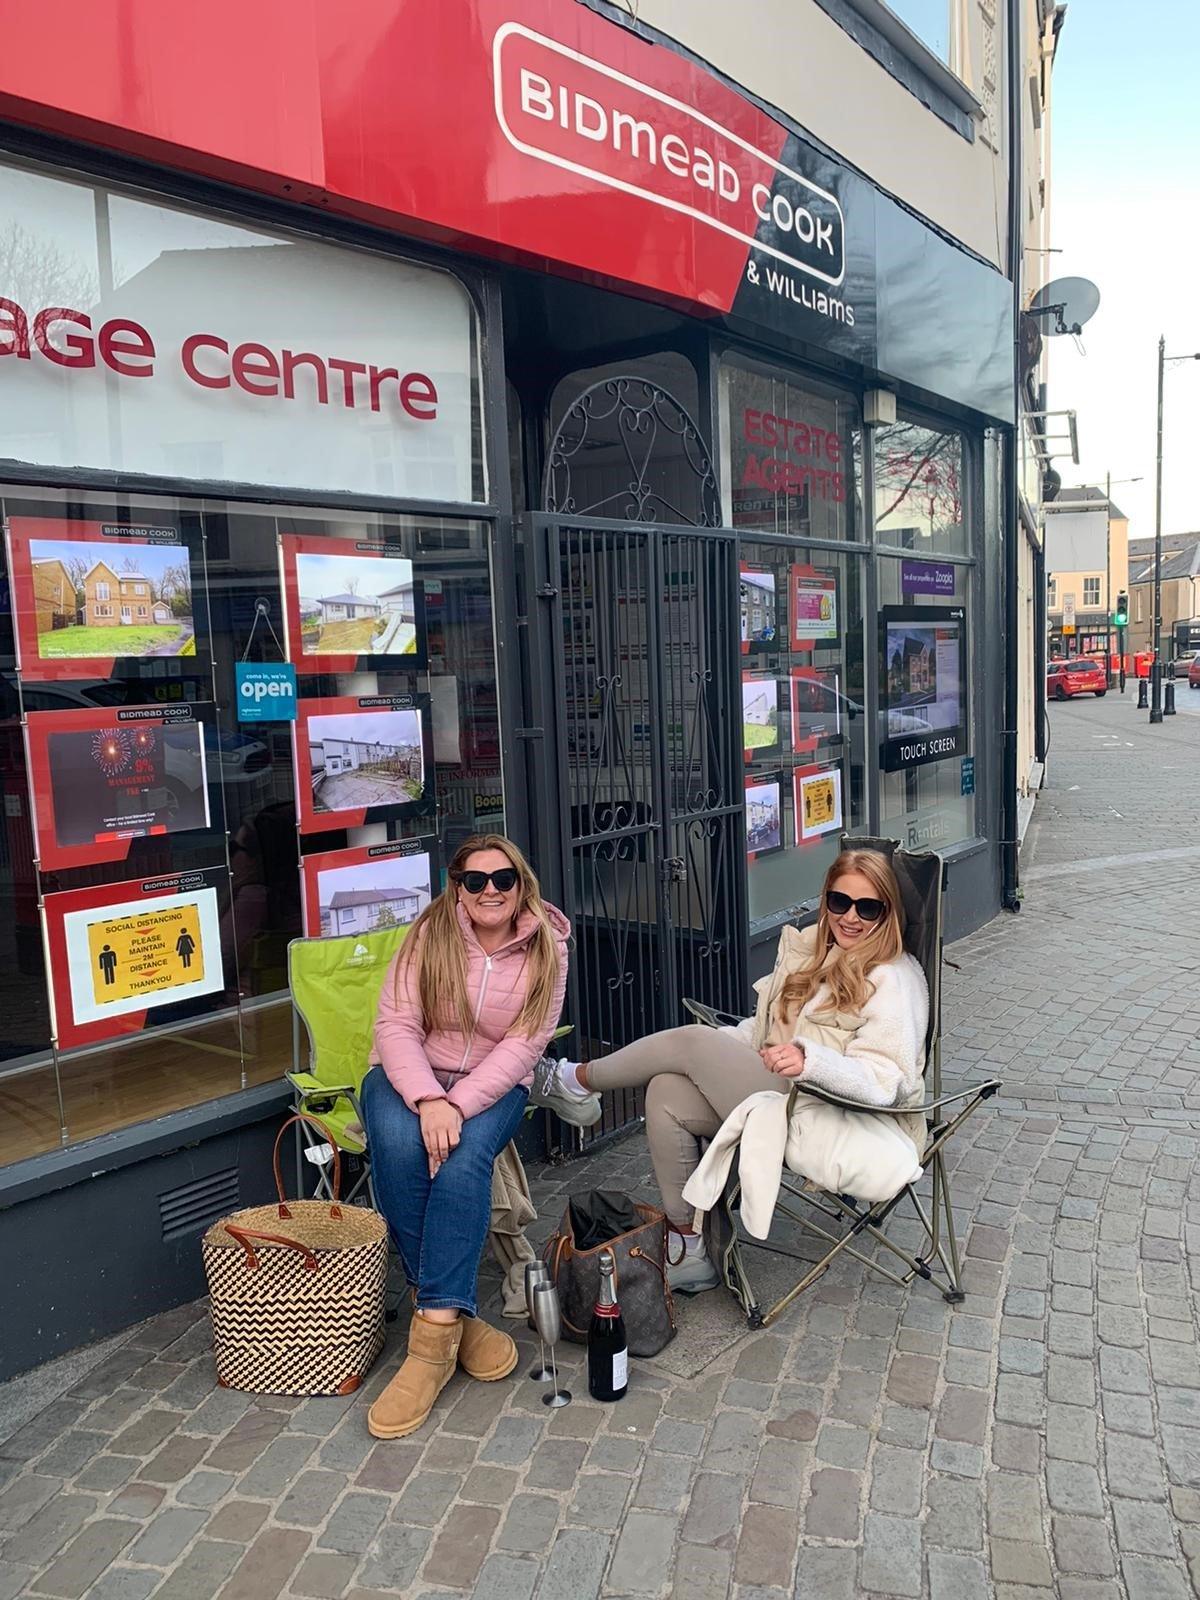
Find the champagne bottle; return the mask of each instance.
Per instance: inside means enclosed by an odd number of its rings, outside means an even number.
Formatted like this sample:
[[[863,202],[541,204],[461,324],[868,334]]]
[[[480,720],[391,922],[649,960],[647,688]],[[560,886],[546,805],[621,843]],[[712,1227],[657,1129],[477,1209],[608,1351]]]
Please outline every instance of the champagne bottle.
[[[600,1291],[590,1324],[588,1340],[588,1370],[589,1392],[593,1399],[603,1402],[617,1401],[626,1395],[628,1382],[628,1347],[624,1321],[616,1298],[614,1278],[615,1264],[612,1252],[606,1249],[600,1255]]]

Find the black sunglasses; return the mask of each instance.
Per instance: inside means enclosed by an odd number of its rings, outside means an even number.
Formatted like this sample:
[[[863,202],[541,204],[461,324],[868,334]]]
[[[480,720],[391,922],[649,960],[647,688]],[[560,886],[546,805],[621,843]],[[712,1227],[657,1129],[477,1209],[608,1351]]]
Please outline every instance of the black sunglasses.
[[[517,869],[508,867],[491,873],[475,870],[459,872],[456,876],[456,880],[469,894],[480,895],[490,882],[499,893],[508,893],[516,886],[519,876]]]
[[[826,907],[831,914],[841,917],[847,914],[853,906],[862,921],[873,924],[882,917],[886,909],[886,903],[876,898],[863,898],[855,899],[839,891],[829,890],[825,896]]]

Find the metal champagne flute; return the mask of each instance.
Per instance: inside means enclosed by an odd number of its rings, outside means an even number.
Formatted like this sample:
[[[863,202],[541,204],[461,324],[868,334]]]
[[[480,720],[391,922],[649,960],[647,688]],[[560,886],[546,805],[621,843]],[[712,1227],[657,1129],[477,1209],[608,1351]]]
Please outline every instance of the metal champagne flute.
[[[552,1283],[536,1284],[533,1291],[533,1311],[535,1324],[539,1335],[550,1348],[551,1355],[553,1390],[542,1397],[544,1405],[554,1408],[565,1406],[571,1399],[570,1392],[559,1387],[554,1349],[561,1335],[561,1311],[557,1291]]]
[[[541,1284],[551,1284],[548,1268],[542,1260],[526,1262],[524,1270],[524,1286],[526,1306],[531,1327],[537,1331],[534,1309],[534,1288]],[[539,1331],[539,1357],[538,1364],[529,1374],[530,1380],[544,1384],[553,1381],[554,1373],[546,1366],[545,1348]]]

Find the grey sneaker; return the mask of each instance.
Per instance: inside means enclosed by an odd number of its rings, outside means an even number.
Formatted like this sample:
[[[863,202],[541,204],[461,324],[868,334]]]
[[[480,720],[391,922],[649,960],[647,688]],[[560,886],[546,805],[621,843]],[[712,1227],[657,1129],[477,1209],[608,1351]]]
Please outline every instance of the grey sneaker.
[[[602,1113],[600,1095],[569,1087],[561,1080],[560,1063],[548,1057],[543,1057],[534,1068],[534,1081],[529,1098],[529,1104],[551,1110],[564,1122],[582,1128],[590,1127],[600,1120]]]
[[[694,1295],[719,1287],[721,1282],[720,1273],[705,1249],[693,1254],[685,1254],[682,1260],[673,1264],[668,1262],[667,1274],[670,1287],[673,1293],[685,1295]]]

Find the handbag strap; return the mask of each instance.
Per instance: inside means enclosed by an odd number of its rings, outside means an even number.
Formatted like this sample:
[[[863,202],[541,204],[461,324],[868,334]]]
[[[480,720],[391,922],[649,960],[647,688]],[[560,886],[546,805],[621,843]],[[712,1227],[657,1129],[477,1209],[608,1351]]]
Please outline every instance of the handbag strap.
[[[254,1239],[295,1250],[304,1256],[304,1270],[316,1272],[319,1266],[317,1258],[309,1248],[297,1241],[284,1236],[245,1228],[226,1222],[224,1226],[225,1231],[241,1245],[246,1253],[246,1267],[251,1270],[257,1270],[261,1264],[250,1240]]]
[[[662,1280],[666,1305],[671,1326],[673,1331],[677,1330],[673,1296],[668,1276],[665,1270],[658,1261],[648,1254],[639,1246],[632,1246],[629,1251],[629,1256],[644,1260],[658,1272]]]
[[[342,1214],[339,1204],[341,1193],[341,1164],[336,1139],[319,1118],[308,1113],[296,1112],[285,1119],[278,1132],[273,1151],[273,1166],[278,1198],[278,1213],[281,1219],[290,1219],[291,1213],[287,1206],[282,1175],[280,1151],[284,1133],[295,1123],[307,1123],[317,1128],[332,1150],[333,1162],[332,1201],[329,1214],[332,1219],[340,1219]]]

